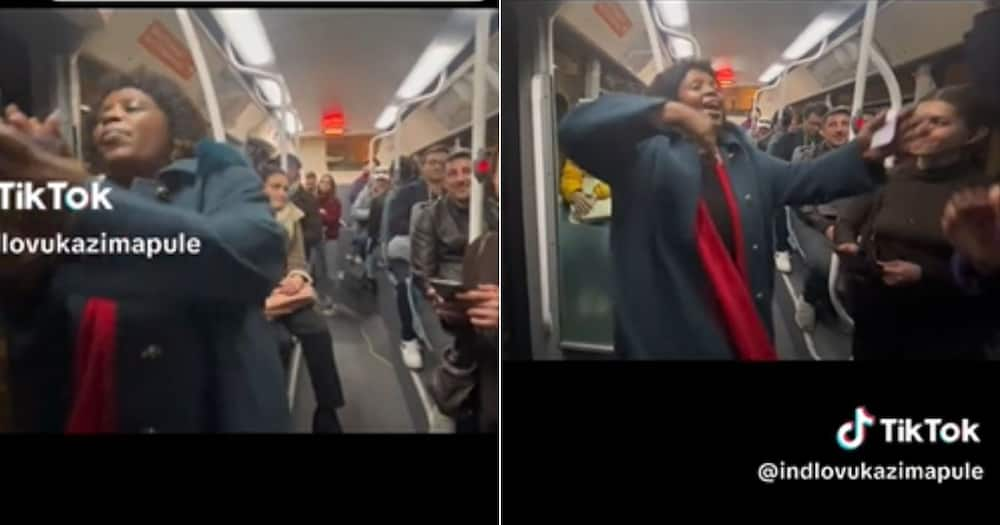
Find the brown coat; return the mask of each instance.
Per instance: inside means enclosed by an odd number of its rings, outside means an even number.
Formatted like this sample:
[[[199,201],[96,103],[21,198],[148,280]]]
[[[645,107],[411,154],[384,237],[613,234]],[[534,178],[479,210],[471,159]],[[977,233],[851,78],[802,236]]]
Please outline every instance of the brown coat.
[[[302,221],[306,214],[293,203],[289,202],[283,209],[276,213],[275,219],[282,227],[285,233],[287,259],[286,263],[285,274],[289,275],[293,272],[302,276],[308,282],[313,282],[308,273],[308,266],[305,255]]]

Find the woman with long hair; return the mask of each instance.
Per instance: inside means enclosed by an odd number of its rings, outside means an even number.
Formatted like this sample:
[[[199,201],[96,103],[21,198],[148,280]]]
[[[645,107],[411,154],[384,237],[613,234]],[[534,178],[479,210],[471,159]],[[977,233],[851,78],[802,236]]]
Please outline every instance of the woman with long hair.
[[[842,211],[835,230],[837,241],[849,272],[849,286],[854,322],[853,349],[855,360],[892,359],[985,359],[984,348],[995,332],[996,321],[979,298],[967,296],[954,281],[950,267],[953,251],[940,226],[945,207],[952,195],[964,189],[987,185],[979,155],[989,130],[984,120],[988,114],[969,85],[942,88],[920,101],[913,114],[915,139],[905,149],[908,159],[891,171],[886,185],[869,198],[856,200]]]
[[[337,186],[331,173],[325,173],[320,176],[317,188],[317,193],[320,213],[324,227],[324,239],[321,245],[324,256],[326,275],[318,276],[326,288],[321,292],[326,296],[321,299],[324,304],[324,308],[327,313],[333,313],[333,296],[337,274],[340,268],[340,261],[338,257],[338,243],[342,210],[342,204],[338,195]]]
[[[264,192],[274,213],[285,234],[285,276],[275,288],[265,302],[265,313],[267,317],[298,338],[305,358],[317,404],[313,419],[313,433],[340,433],[341,428],[337,411],[344,403],[343,393],[333,351],[332,339],[327,324],[313,308],[317,298],[312,286],[314,279],[309,273],[305,253],[302,221],[305,215],[288,197],[289,179],[279,167],[269,166],[260,174],[263,181]]]

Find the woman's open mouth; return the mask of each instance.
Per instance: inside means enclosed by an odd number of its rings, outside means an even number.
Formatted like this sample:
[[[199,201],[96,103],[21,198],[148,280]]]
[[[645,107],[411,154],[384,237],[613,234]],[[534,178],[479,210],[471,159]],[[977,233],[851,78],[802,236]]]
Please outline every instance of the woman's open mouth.
[[[116,146],[128,141],[131,136],[130,132],[122,128],[109,128],[102,132],[99,137],[99,144],[106,146]]]

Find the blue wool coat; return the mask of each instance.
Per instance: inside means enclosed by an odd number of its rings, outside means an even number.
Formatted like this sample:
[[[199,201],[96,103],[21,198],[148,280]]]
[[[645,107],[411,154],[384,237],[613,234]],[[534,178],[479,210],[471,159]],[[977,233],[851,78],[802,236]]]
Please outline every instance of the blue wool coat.
[[[615,198],[611,230],[611,251],[614,259],[615,295],[615,350],[628,359],[732,359],[736,357],[714,312],[713,296],[696,250],[694,218],[701,191],[701,165],[695,144],[676,133],[653,125],[654,117],[667,100],[635,95],[608,94],[567,114],[560,127],[560,140],[566,154],[587,171],[611,185]],[[773,283],[772,232],[774,212],[781,206],[823,203],[872,190],[885,175],[881,166],[865,165],[858,145],[853,142],[815,161],[791,164],[758,150],[744,131],[729,123],[723,129],[719,143],[739,207],[748,262],[750,292],[758,312],[773,337],[771,305]]]
[[[182,232],[201,240],[200,255],[163,255],[151,259],[130,255],[79,257],[62,261],[30,304],[2,305],[10,346],[10,368],[14,402],[23,429],[33,431],[61,432],[65,427],[71,395],[73,349],[84,306],[91,297],[110,298],[118,303],[115,362],[119,431],[124,432],[290,432],[290,417],[276,342],[262,314],[265,297],[282,276],[285,259],[283,235],[262,192],[260,179],[238,151],[225,145],[205,142],[198,145],[196,158],[181,160],[163,169],[155,180],[137,180],[129,190],[108,182],[113,210],[92,210],[73,212],[71,235],[168,237]]]

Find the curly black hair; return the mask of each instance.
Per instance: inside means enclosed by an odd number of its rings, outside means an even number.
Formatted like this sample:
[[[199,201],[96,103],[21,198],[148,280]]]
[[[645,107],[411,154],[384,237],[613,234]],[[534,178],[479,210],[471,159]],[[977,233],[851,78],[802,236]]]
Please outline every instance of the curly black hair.
[[[208,136],[208,126],[200,111],[177,83],[167,77],[144,68],[140,68],[131,72],[112,74],[101,81],[100,95],[85,119],[83,138],[86,156],[90,164],[96,167],[101,167],[102,159],[93,141],[93,131],[98,124],[104,100],[112,93],[127,88],[134,88],[148,95],[166,116],[168,128],[168,136],[174,147],[170,158],[176,159],[194,156],[194,148],[197,143]]]
[[[671,100],[678,100],[680,88],[686,75],[692,70],[702,71],[715,78],[715,73],[711,66],[711,62],[707,60],[684,59],[677,62],[669,68],[659,73],[645,91],[648,96],[661,97]]]

